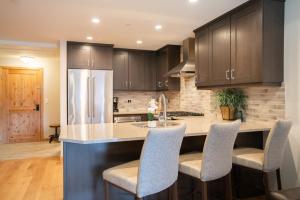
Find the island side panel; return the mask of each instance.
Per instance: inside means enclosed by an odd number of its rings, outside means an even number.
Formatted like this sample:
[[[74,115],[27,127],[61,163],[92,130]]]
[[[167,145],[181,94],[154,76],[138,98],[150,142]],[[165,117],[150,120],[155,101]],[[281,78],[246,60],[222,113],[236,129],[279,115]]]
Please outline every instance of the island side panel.
[[[103,143],[99,144],[80,144],[64,142],[64,200],[104,200],[103,189],[103,184],[102,173],[105,169],[134,160],[139,159],[142,147],[144,141],[130,141],[126,142]],[[192,179],[181,174],[178,179],[180,200],[197,199],[201,193],[198,184]],[[250,147],[262,148],[263,141],[261,132],[253,133],[239,133],[236,143],[236,146],[241,147],[243,146]],[[194,136],[184,138],[181,150],[181,154],[184,153],[203,150],[205,140],[205,136]],[[134,200],[134,197],[130,194],[124,191],[114,187],[110,187],[110,200]],[[212,195],[217,193],[224,194],[222,185],[222,182],[210,184]],[[153,195],[144,199],[148,200],[163,200],[167,199],[167,192],[164,192],[158,195]]]

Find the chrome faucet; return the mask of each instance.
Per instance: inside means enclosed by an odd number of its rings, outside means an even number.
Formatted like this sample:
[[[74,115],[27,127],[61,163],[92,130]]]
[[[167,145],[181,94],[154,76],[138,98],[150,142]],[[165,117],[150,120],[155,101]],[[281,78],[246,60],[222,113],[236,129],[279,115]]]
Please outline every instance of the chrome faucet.
[[[159,99],[160,103],[163,103],[163,119],[166,124],[167,120],[167,105],[166,98],[163,92],[162,94],[161,94]]]

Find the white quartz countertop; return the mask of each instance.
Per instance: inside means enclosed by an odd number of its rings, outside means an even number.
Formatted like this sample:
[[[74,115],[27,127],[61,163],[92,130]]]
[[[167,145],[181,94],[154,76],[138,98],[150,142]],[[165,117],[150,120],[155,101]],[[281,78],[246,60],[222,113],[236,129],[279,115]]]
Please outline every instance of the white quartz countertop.
[[[148,132],[149,128],[138,126],[144,124],[148,122],[133,122],[128,123],[115,123],[93,124],[73,125],[69,125],[61,127],[60,141],[73,143],[88,144],[99,143],[120,142],[125,141],[144,140]],[[187,127],[186,133],[186,137],[190,136],[194,136],[207,135],[211,124],[216,123],[222,122],[226,123],[225,121],[219,120],[208,119],[204,117],[180,117],[180,120],[170,121],[168,122],[173,123],[186,123]],[[272,122],[261,122],[251,121],[251,122],[243,122],[240,129],[240,133],[245,132],[269,131],[273,124]]]

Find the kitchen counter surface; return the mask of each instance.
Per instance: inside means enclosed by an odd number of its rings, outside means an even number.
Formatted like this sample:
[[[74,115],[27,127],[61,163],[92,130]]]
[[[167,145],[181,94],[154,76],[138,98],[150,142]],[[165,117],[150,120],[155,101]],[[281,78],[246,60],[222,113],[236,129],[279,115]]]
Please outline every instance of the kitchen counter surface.
[[[114,123],[96,124],[74,125],[69,125],[61,127],[60,141],[72,143],[86,144],[118,142],[127,141],[144,140],[148,132],[149,128],[143,127],[146,122],[134,122],[129,123]],[[187,124],[186,137],[190,136],[194,136],[207,135],[211,124],[221,122],[227,123],[225,121],[219,120],[210,119],[203,117],[180,117],[180,120],[170,121],[168,122],[173,123],[179,123],[177,124],[185,123]],[[259,122],[252,121],[242,123],[240,130],[241,133],[245,132],[269,131],[273,124],[272,122]]]

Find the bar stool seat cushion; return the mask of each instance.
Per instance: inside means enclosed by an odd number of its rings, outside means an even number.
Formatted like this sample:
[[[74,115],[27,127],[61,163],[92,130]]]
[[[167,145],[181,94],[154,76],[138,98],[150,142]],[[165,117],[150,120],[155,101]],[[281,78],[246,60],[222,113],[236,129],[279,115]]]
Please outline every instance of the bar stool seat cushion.
[[[259,170],[263,170],[264,160],[264,151],[260,149],[252,148],[239,148],[233,150],[233,163],[239,165],[250,168]]]
[[[141,161],[138,160],[130,162],[114,167],[108,169],[103,172],[103,179],[107,181],[130,192],[134,194],[138,193],[137,192],[137,185],[139,166],[140,162]]]
[[[179,170],[180,172],[196,178],[200,179],[201,174],[202,158],[203,154],[202,153],[192,152],[194,153],[185,154],[180,156],[179,160],[180,162],[179,166]]]

